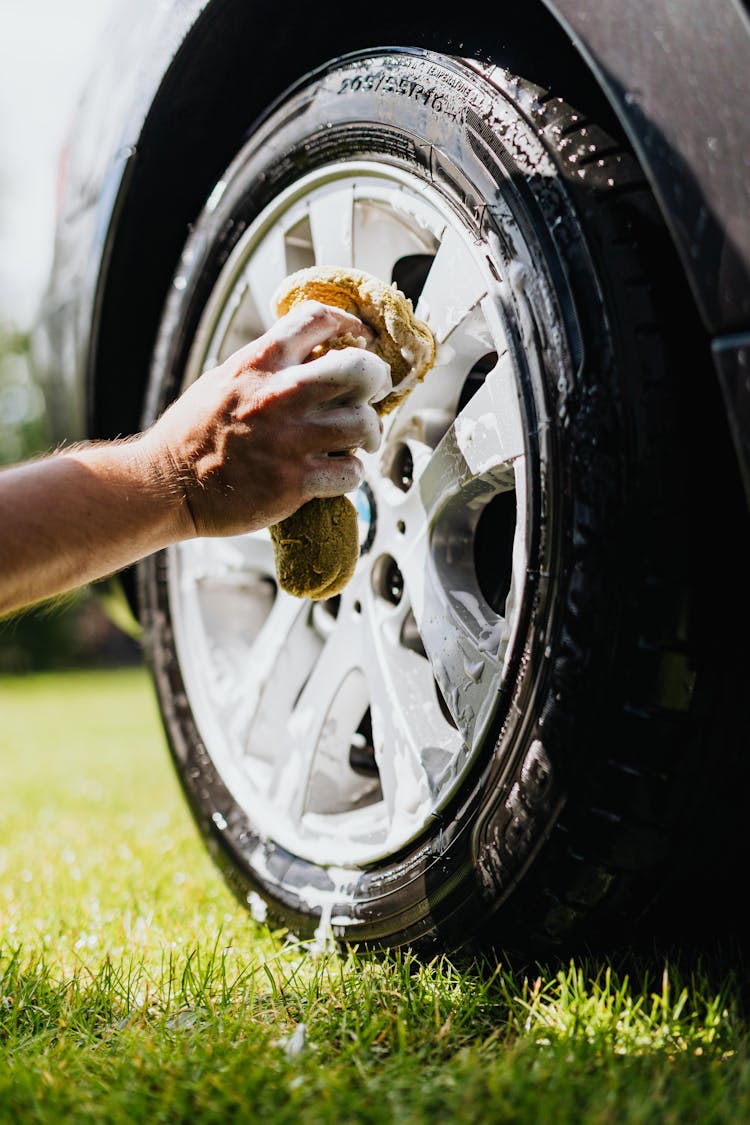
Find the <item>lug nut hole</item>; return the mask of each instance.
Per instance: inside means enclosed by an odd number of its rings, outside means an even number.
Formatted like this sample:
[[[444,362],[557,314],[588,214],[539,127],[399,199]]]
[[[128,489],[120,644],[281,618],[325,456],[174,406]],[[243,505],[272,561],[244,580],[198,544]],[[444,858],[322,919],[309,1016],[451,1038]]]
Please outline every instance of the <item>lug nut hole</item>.
[[[390,468],[390,477],[394,484],[403,492],[408,492],[413,483],[414,475],[414,468],[411,450],[406,444],[402,444],[395,453]]]
[[[382,598],[393,605],[398,605],[402,598],[404,590],[404,579],[395,559],[389,555],[383,555],[377,562],[373,570],[373,586],[376,593]]]

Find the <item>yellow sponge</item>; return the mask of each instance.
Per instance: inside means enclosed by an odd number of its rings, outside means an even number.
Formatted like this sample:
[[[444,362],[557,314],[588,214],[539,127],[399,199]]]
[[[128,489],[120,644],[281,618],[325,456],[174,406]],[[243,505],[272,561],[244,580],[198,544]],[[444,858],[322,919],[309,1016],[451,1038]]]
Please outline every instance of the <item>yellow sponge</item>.
[[[335,497],[312,499],[290,516],[270,528],[274,548],[276,572],[280,586],[294,595],[318,600],[331,597],[340,592],[352,576],[359,556],[359,541],[356,509],[344,495]]]
[[[435,342],[429,327],[414,316],[412,302],[393,284],[387,285],[368,273],[359,270],[320,266],[303,269],[289,276],[277,290],[274,300],[276,314],[281,317],[299,302],[312,299],[341,308],[356,315],[374,331],[375,338],[368,348],[389,363],[393,390],[380,402],[373,404],[379,414],[385,414],[399,404],[434,364]],[[270,527],[277,575],[280,585],[293,595],[317,600],[337,595],[350,580],[359,557],[357,511],[345,496],[313,499],[281,522]],[[332,347],[343,347],[355,342],[345,335],[315,348],[309,358],[314,358]]]

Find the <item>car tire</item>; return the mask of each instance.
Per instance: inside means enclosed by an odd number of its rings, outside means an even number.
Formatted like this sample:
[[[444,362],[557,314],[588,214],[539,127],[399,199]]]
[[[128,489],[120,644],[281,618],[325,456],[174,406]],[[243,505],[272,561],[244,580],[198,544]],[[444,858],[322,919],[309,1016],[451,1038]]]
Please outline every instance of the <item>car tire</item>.
[[[409,947],[420,953],[497,948],[522,957],[547,956],[622,938],[660,892],[702,775],[712,683],[710,625],[700,616],[687,496],[694,415],[685,400],[682,365],[691,306],[680,285],[670,240],[633,152],[558,96],[494,66],[418,50],[388,48],[341,57],[300,80],[254,127],[190,232],[162,319],[143,418],[148,425],[188,382],[270,324],[269,294],[287,272],[316,262],[359,267],[399,284],[434,329],[438,364],[388,423],[380,452],[366,457],[366,482],[357,497],[363,530],[360,564],[350,587],[330,603],[303,603],[278,591],[264,535],[182,543],[145,560],[138,569],[139,614],[171,755],[198,827],[239,899],[304,940],[323,937],[369,949]]]

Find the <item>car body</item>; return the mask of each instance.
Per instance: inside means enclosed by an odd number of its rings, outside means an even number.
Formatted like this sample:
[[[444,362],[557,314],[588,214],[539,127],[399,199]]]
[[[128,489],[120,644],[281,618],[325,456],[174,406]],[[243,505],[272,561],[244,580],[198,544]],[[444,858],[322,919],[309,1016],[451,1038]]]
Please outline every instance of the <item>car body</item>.
[[[55,434],[70,439],[121,434],[123,419],[137,426],[145,356],[159,309],[187,229],[233,153],[248,124],[299,73],[298,50],[279,44],[274,15],[249,5],[194,2],[155,7],[143,1],[116,11],[63,156],[55,261],[37,332],[37,368],[46,386]],[[483,49],[507,50],[508,29],[518,23],[523,51],[551,52],[543,41],[553,22],[554,48],[564,57],[571,49],[594,77],[639,152],[677,244],[711,344],[743,475],[748,478],[748,381],[742,377],[750,328],[750,225],[747,168],[732,156],[740,149],[750,85],[747,64],[749,13],[739,0],[714,4],[709,17],[697,0],[664,0],[650,9],[646,21],[630,7],[561,2],[528,6],[528,16],[493,14],[497,29],[478,12]],[[224,138],[217,134],[212,113],[215,98],[239,99],[238,71],[258,72],[257,51],[276,53]],[[109,416],[107,388],[129,369],[135,393],[124,418]],[[337,44],[305,45],[305,69],[338,52],[368,43],[361,28]],[[132,254],[128,269],[153,291],[122,304],[118,285],[119,257]],[[408,41],[428,47],[445,34],[458,50],[464,31],[440,32],[426,28]],[[137,216],[152,192],[147,223]],[[177,135],[163,143],[166,118]],[[120,243],[131,243],[137,229],[140,243],[127,251]],[[119,305],[109,329],[109,304]],[[136,211],[131,229],[125,209]],[[177,187],[174,199],[160,186]],[[109,367],[111,351],[121,358]],[[180,86],[180,103],[171,101]]]
[[[426,74],[433,58],[463,59],[461,74],[485,76],[493,66],[523,77],[533,87],[557,92],[633,151],[674,253],[673,276],[690,345],[680,377],[691,401],[705,401],[712,420],[693,455],[709,452],[719,494],[729,498],[738,543],[744,542],[750,496],[750,227],[747,105],[750,100],[750,17],[742,0],[717,0],[709,10],[695,0],[660,0],[646,8],[603,0],[535,0],[523,5],[475,5],[469,17],[416,10],[375,20],[370,13],[351,13],[336,27],[300,6],[279,11],[248,0],[182,0],[157,6],[141,1],[116,7],[65,149],[53,268],[34,335],[35,366],[44,385],[54,439],[108,438],[134,432],[145,423],[155,350],[186,243],[195,226],[205,229],[239,155],[271,118],[281,127],[285,103],[304,108],[303,84],[377,50],[411,51]],[[372,944],[435,943],[456,946],[468,906],[434,907],[430,924],[382,926],[360,880],[335,934],[344,941],[361,932]],[[241,894],[257,906],[259,894],[300,931],[311,916],[319,928],[345,883],[325,879],[302,907],[288,887],[263,879],[273,857],[268,854],[240,878]],[[518,870],[526,872],[558,816],[552,797],[537,816],[529,791],[513,813],[513,786],[502,789],[505,811],[534,838]],[[205,834],[235,883],[243,844],[227,841],[225,813],[188,795]],[[494,915],[520,873],[494,877],[495,891],[483,893],[487,916]],[[135,619],[140,615],[135,571],[119,579]],[[492,844],[476,845],[480,814],[471,822],[479,883]],[[519,909],[509,925],[509,941],[531,948]],[[155,670],[163,706],[186,685],[167,681]],[[524,779],[539,761],[540,737],[528,742]],[[171,731],[172,749],[183,777],[188,753]],[[454,661],[445,680],[435,673],[444,697],[456,690]],[[446,790],[429,813],[434,820],[457,796]],[[335,867],[325,850],[311,857],[316,872]],[[448,67],[442,78],[446,92],[462,80]],[[363,880],[380,858],[368,852],[362,862]],[[443,872],[445,884],[458,879],[459,860]],[[542,949],[554,944],[555,925],[549,923]],[[400,93],[417,97],[402,75]],[[424,880],[439,879],[434,862]],[[607,881],[603,865],[592,878]],[[428,889],[424,900],[444,901]]]

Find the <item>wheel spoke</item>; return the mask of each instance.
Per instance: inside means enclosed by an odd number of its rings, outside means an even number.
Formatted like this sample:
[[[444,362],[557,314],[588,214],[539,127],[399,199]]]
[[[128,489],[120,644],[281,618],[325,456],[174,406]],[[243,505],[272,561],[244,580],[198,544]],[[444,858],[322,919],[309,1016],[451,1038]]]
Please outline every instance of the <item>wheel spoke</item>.
[[[286,735],[281,752],[276,758],[269,794],[270,799],[284,808],[294,824],[299,824],[308,804],[308,792],[313,768],[320,771],[336,788],[338,774],[347,768],[352,737],[368,706],[361,677],[361,631],[357,622],[347,614],[339,619],[309,668],[309,673],[297,692],[291,706],[286,709]],[[335,796],[332,791],[328,797],[335,808]]]
[[[479,590],[473,556],[473,535],[480,511],[499,493],[515,489],[524,476],[523,435],[509,357],[503,357],[445,434],[434,451],[412,443],[415,473],[418,483],[408,505],[409,540],[399,561],[406,589],[433,673],[466,744],[472,747],[483,734],[502,675],[525,570],[525,521],[521,495],[517,504],[520,516],[514,539],[511,588],[503,617],[491,609]]]
[[[401,435],[417,431],[430,446],[436,444],[455,417],[465,379],[480,359],[496,350],[481,305],[476,305],[469,309],[447,338],[437,349],[435,365],[409,395],[396,413],[386,416],[386,432],[389,440],[398,439]]]
[[[183,546],[182,550],[186,560],[183,564],[184,579],[193,583],[209,580],[219,584],[223,578],[231,583],[233,576],[254,574],[264,578],[274,578],[274,563],[273,548],[269,533],[264,530],[244,535],[198,539]]]
[[[466,747],[472,749],[483,736],[503,673],[504,661],[511,633],[511,617],[497,615],[483,598],[476,583],[470,544],[448,565],[432,550],[426,523],[422,532],[411,536],[408,548],[400,559],[405,589],[412,607],[424,651],[429,661],[431,672]],[[521,589],[521,576],[515,580],[515,589]]]
[[[226,330],[220,338],[220,344],[216,352],[216,362],[222,362],[236,351],[262,334],[265,329],[265,320],[256,305],[254,297],[249,288],[246,284],[240,291],[242,295],[240,300],[235,302],[231,319]]]
[[[423,820],[441,778],[460,748],[454,730],[443,717],[438,707],[433,676],[427,658],[403,644],[403,628],[408,610],[406,603],[400,614],[381,614],[376,602],[371,602],[367,616],[368,632],[365,671],[370,700],[375,755],[388,816],[390,837],[401,836]]]
[[[442,343],[473,307],[478,304],[487,292],[487,285],[476,261],[466,245],[452,228],[447,228],[433,262],[415,310],[417,316],[427,321],[438,343]]]
[[[241,715],[237,716],[237,728],[242,730],[245,754],[266,761],[284,751],[286,719],[293,708],[295,699],[318,653],[320,641],[308,626],[309,603],[279,590],[271,610],[255,640],[243,670],[243,699]]]
[[[275,319],[271,306],[271,299],[275,291],[287,274],[286,244],[281,226],[277,226],[268,232],[256,249],[248,265],[245,275],[264,331],[268,329]]]
[[[420,492],[428,523],[433,523],[450,498],[464,492],[463,503],[478,505],[482,496],[515,487],[515,475],[511,465],[524,454],[523,431],[510,356],[507,352],[488,375],[480,388],[452,423],[431,456],[419,480]]]
[[[351,266],[353,261],[352,230],[354,201],[353,186],[342,190],[329,191],[318,195],[311,201],[309,213],[315,260],[318,265],[326,265],[335,264],[342,267]]]
[[[472,749],[482,740],[491,716],[501,681],[510,632],[507,619],[493,614],[475,592],[449,590],[434,570],[429,570],[424,581],[424,599],[420,631],[425,650],[429,655],[433,673],[448,707],[467,746]]]
[[[223,550],[231,553],[231,557],[241,562],[245,569],[254,571],[269,578],[275,578],[275,566],[273,546],[268,530],[264,529],[259,531],[237,536],[229,537],[222,540]]]
[[[394,267],[401,258],[414,254],[424,253],[426,248],[424,238],[418,234],[390,208],[386,208],[380,201],[359,200],[355,210],[354,247],[354,264],[389,284],[393,279]]]

